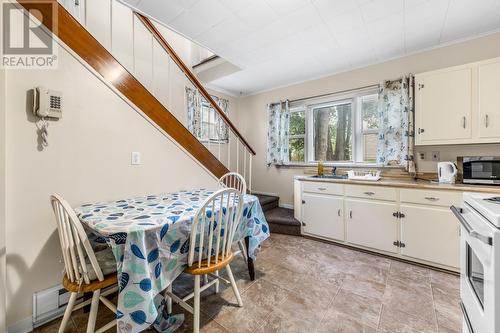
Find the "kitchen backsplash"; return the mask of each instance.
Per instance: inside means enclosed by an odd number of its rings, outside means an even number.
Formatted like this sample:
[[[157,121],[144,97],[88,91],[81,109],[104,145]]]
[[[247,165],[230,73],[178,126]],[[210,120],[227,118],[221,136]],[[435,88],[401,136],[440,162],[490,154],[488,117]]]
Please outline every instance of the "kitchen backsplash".
[[[480,145],[461,145],[439,146],[419,146],[415,147],[415,155],[417,170],[419,172],[436,172],[437,168],[437,163],[440,161],[449,161],[456,162],[457,156],[500,156],[500,144],[482,144]],[[432,160],[434,154],[438,152],[439,157],[437,161]],[[424,159],[420,159],[422,154],[424,155]]]

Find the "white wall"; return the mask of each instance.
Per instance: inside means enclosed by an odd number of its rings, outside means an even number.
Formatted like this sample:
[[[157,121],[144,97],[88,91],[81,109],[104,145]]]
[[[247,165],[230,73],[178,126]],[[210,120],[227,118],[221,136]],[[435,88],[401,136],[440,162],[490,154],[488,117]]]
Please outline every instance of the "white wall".
[[[5,231],[5,137],[6,139],[5,133],[6,129],[5,122],[5,71],[0,69],[0,332],[6,332],[5,313],[5,284],[6,272],[5,268],[6,262]]]
[[[242,127],[242,132],[256,151],[258,155],[254,158],[253,171],[254,190],[270,193],[277,193],[281,198],[281,203],[288,204],[293,204],[293,176],[304,173],[302,168],[283,168],[267,167],[265,163],[266,157],[266,145],[267,121],[266,104],[280,100],[300,98],[350,89],[376,84],[386,79],[395,79],[406,73],[418,73],[500,56],[500,33],[489,36],[433,50],[351,71],[258,94],[241,99],[239,109],[239,123]],[[500,145],[481,145],[483,146],[433,147],[423,147],[416,150],[427,152],[429,157],[432,151],[440,151],[442,160],[453,160],[460,155],[500,154]],[[435,163],[427,161],[423,162],[418,161],[419,171],[435,171]]]
[[[9,70],[6,77],[7,129],[6,133],[8,144],[6,148],[7,171],[7,223],[6,227],[7,267],[7,324],[11,325],[31,315],[31,298],[33,292],[61,283],[62,269],[59,243],[49,202],[49,194],[60,193],[74,206],[87,202],[116,199],[140,195],[215,185],[213,177],[175,144],[114,93],[67,52],[60,48],[58,70]],[[49,147],[42,150],[38,145],[34,120],[28,109],[27,102],[28,91],[39,84],[63,92],[63,118],[58,121],[51,121],[49,129]],[[130,155],[132,151],[141,151],[143,164],[139,166],[130,166]]]

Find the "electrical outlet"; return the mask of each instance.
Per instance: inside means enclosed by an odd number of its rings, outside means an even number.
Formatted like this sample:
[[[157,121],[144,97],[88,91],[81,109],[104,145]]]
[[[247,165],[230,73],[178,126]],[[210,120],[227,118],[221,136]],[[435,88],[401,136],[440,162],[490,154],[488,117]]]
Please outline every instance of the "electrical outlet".
[[[419,152],[418,155],[420,160],[424,160],[426,159],[426,155],[425,152]]]
[[[141,153],[139,152],[132,152],[131,155],[131,165],[141,165]]]
[[[432,161],[440,161],[440,152],[438,151],[433,151],[432,154]]]

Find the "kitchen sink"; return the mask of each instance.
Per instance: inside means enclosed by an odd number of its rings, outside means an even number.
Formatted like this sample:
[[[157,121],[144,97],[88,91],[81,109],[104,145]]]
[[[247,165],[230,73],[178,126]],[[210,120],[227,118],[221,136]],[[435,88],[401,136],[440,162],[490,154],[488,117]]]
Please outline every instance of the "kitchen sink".
[[[316,175],[312,176],[313,178],[330,179],[346,179],[349,177],[346,175],[336,175],[330,174],[328,175]]]

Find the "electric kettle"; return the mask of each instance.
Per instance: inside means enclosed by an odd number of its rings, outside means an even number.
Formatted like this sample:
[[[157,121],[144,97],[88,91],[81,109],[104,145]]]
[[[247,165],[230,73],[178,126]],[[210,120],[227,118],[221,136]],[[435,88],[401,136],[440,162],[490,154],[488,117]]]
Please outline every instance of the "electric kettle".
[[[457,172],[457,168],[454,162],[439,162],[438,165],[438,175],[439,183],[454,184],[456,179]]]

